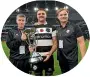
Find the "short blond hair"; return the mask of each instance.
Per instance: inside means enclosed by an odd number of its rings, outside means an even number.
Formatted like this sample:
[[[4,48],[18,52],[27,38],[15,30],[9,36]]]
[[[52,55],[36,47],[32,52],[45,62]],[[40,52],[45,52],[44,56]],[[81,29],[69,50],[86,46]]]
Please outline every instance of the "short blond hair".
[[[18,17],[24,17],[26,20],[26,16],[23,14],[19,14],[16,16],[16,20]]]
[[[61,11],[66,10],[68,14],[69,12],[69,10],[65,8],[59,8],[61,9],[57,10],[56,15],[58,15]]]

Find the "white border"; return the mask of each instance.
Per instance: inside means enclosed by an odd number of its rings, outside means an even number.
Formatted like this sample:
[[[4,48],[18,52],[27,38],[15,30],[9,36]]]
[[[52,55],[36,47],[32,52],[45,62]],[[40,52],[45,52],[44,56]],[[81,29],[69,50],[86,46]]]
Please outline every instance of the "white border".
[[[20,6],[31,1],[34,1],[32,0],[0,0],[0,35],[4,24],[6,20],[13,11]],[[23,73],[19,70],[16,69],[18,68],[14,68],[14,67],[9,61],[5,55],[2,48],[1,43],[0,45],[0,77],[2,76],[3,77],[30,77],[30,75]],[[89,77],[90,75],[90,47],[89,47],[87,52],[84,58],[80,63],[78,66],[77,66],[72,70],[64,74],[58,76],[63,77]],[[56,0],[62,2],[63,2],[69,5],[79,12],[79,14],[83,17],[87,24],[90,31],[90,7],[89,9],[90,5],[89,0]],[[1,34],[0,36],[1,38]]]

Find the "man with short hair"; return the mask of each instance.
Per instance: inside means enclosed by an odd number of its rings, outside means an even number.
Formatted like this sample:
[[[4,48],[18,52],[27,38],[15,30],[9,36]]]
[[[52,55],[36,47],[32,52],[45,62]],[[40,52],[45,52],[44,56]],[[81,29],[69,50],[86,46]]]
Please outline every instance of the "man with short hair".
[[[79,28],[80,27],[72,23],[68,20],[69,16],[68,18],[69,10],[64,8],[60,8],[57,12],[57,17],[59,21],[59,25],[60,24],[58,28],[57,26],[57,32],[58,46],[58,52],[57,50],[58,54],[57,53],[58,57],[59,65],[60,66],[62,73],[64,73],[70,70],[75,67],[78,63],[78,43],[79,45],[82,58],[84,57],[86,50],[85,45],[84,38],[82,34],[81,29]]]
[[[19,69],[24,72],[27,73],[29,73],[30,67],[28,62],[30,55],[30,54],[27,43],[24,41],[27,39],[25,35],[25,34],[22,33],[22,32],[24,29],[26,21],[26,16],[23,14],[18,14],[16,17],[16,19],[17,27],[15,27],[8,32],[7,39],[6,43],[8,47],[10,50],[10,54],[9,58],[12,63],[13,64]]]
[[[36,66],[38,67],[37,70],[34,71],[35,75],[37,76],[41,76],[44,74],[42,73],[44,69],[45,71],[45,76],[49,76],[53,75],[54,67],[54,62],[53,55],[52,55],[55,50],[56,50],[57,46],[56,33],[56,29],[54,27],[47,23],[46,19],[47,15],[45,10],[43,9],[39,9],[37,12],[37,17],[38,21],[34,24],[37,32],[36,31],[35,35],[38,40],[37,47],[36,48],[36,52],[39,52],[44,54],[44,58],[43,62],[40,63]],[[33,51],[32,48],[29,48],[30,51]]]

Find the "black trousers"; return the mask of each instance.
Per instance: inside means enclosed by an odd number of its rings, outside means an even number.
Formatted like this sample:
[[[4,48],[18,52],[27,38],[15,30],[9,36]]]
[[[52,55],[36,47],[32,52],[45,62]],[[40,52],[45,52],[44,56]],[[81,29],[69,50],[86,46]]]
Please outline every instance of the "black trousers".
[[[58,59],[59,61],[59,65],[61,69],[62,73],[68,72],[70,70],[75,67],[78,63],[78,58],[76,59],[71,59],[73,60],[68,59],[62,54],[60,54]]]
[[[53,75],[54,67],[54,60],[52,55],[49,60],[45,62],[41,62],[35,65],[38,67],[37,70],[34,71],[34,74],[37,76],[43,76],[43,70],[45,70],[45,76],[49,76]]]
[[[22,71],[26,73],[29,73],[30,67],[28,60],[29,59],[24,59],[20,60],[12,59],[10,58],[11,63],[15,66]]]

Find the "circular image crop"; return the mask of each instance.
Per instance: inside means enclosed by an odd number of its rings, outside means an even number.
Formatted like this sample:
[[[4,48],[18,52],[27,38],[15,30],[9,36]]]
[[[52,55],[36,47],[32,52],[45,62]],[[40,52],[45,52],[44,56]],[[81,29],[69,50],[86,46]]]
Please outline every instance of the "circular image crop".
[[[3,49],[7,57],[14,66],[20,70],[28,74],[38,76],[53,76],[60,75],[69,71],[79,64],[79,63],[85,55],[86,52],[88,48],[89,42],[89,31],[87,25],[81,15],[74,9],[70,6],[66,4],[56,1],[32,1],[21,6],[14,10],[14,12],[9,16],[4,25],[2,30],[1,39]]]

